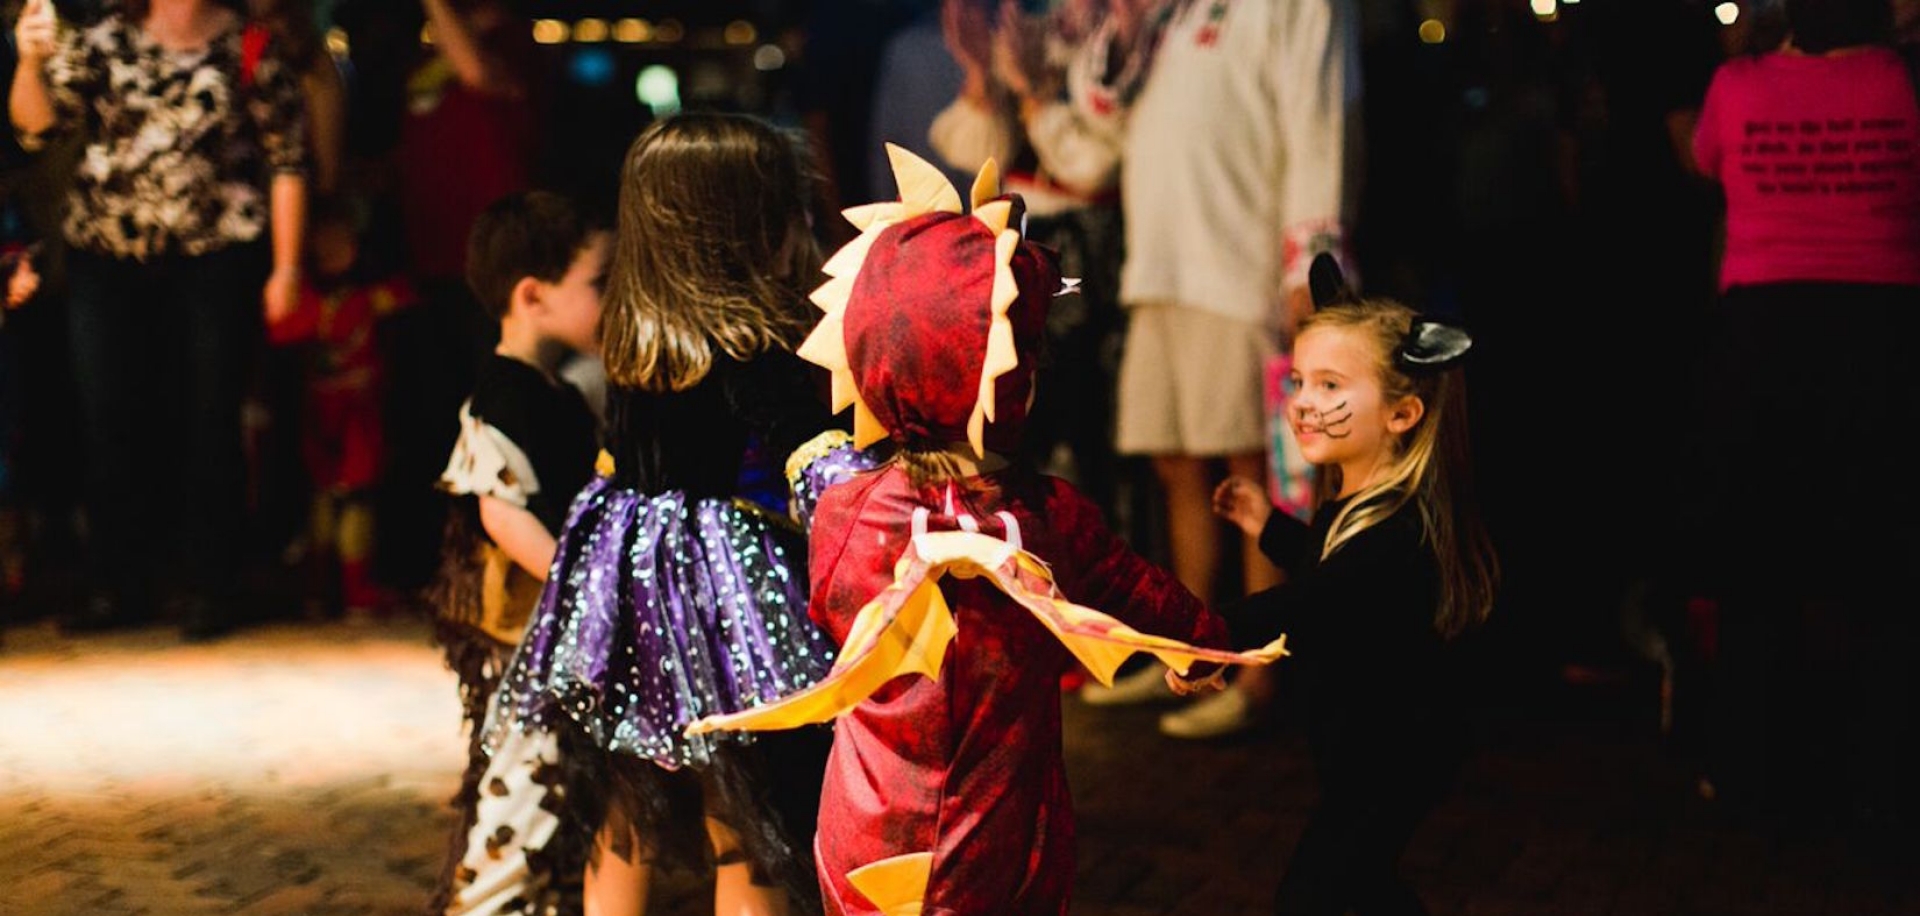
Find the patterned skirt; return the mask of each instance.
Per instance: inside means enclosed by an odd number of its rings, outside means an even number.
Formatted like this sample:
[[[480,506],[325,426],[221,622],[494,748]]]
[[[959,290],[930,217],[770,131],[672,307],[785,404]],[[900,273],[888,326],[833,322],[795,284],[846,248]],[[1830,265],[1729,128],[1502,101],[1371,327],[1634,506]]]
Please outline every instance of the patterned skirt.
[[[818,682],[834,663],[834,643],[807,618],[806,541],[794,523],[746,501],[688,498],[684,493],[642,494],[601,477],[584,488],[571,505],[547,583],[488,712],[481,742],[493,754],[524,732],[572,732],[584,753],[568,755],[570,807],[628,819],[647,846],[644,857],[667,864],[697,864],[708,859],[701,814],[721,820],[739,833],[756,875],[771,880],[810,880],[808,839],[827,740],[764,741],[756,748],[747,734],[685,736],[685,727],[696,719],[755,707]],[[787,781],[804,797],[781,796],[771,774]]]

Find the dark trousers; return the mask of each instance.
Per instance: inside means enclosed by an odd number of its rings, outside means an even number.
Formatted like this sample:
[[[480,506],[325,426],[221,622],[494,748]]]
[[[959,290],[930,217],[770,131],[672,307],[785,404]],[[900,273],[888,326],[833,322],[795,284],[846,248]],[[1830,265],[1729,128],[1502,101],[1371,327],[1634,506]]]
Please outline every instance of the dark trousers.
[[[250,243],[195,257],[165,257],[144,263],[75,251],[69,253],[69,340],[82,417],[85,465],[84,503],[88,523],[87,576],[92,587],[118,590],[121,598],[139,601],[152,597],[160,570],[178,571],[177,585],[208,598],[231,594],[238,586],[246,485],[239,418],[249,363],[261,341],[260,297],[267,263],[263,246]]]
[[[383,408],[388,463],[373,498],[377,525],[374,567],[381,581],[402,591],[413,592],[426,587],[438,565],[446,516],[443,496],[434,489],[459,433],[458,410],[472,389],[478,366],[498,342],[498,326],[489,321],[464,282],[457,278],[424,278],[417,281],[422,296],[419,305],[383,320],[380,332],[387,382]]]
[[[1364,916],[1423,916],[1427,911],[1409,884],[1399,874],[1398,865],[1418,826],[1434,806],[1433,798],[1381,785],[1372,790],[1327,791],[1315,804],[1279,887],[1274,908],[1276,916],[1344,916],[1349,912]]]
[[[1702,426],[1684,522],[1688,543],[1700,545],[1698,592],[1718,599],[1717,639],[1708,674],[1707,764],[1722,797],[1764,807],[1814,805],[1813,814],[1836,814],[1850,807],[1893,809],[1912,805],[1908,774],[1916,763],[1916,679],[1903,653],[1913,642],[1920,603],[1920,499],[1911,483],[1911,459],[1898,439],[1920,423],[1920,377],[1914,373],[1911,345],[1920,329],[1920,289],[1845,283],[1785,283],[1733,289],[1721,297],[1697,414]]]

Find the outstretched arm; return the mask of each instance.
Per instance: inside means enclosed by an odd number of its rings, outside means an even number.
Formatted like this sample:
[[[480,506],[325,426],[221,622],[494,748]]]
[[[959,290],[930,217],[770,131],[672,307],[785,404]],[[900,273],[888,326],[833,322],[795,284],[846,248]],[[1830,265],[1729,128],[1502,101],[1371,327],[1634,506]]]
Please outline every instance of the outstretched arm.
[[[519,94],[522,88],[512,74],[487,54],[473,28],[452,7],[449,0],[421,0],[435,45],[450,64],[461,83],[470,89],[488,94],[510,96]]]
[[[1222,620],[1185,587],[1170,571],[1141,557],[1107,528],[1097,507],[1063,483],[1049,501],[1047,516],[1069,542],[1069,556],[1055,572],[1066,599],[1106,613],[1145,633],[1177,639],[1197,647],[1217,649],[1227,646],[1227,632]]]

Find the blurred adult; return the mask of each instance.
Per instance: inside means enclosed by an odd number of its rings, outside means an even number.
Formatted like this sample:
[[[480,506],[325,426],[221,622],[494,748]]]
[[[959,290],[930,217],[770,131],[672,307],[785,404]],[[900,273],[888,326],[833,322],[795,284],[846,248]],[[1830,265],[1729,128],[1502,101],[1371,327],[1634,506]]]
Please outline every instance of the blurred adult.
[[[421,280],[463,287],[467,235],[477,214],[496,199],[530,185],[538,147],[534,47],[529,24],[502,0],[421,0],[431,48],[411,74],[407,86],[407,106],[399,142],[400,177],[407,231],[407,249],[413,270]]]
[[[1164,494],[1173,569],[1190,590],[1211,603],[1220,585],[1227,537],[1210,510],[1210,498],[1220,472],[1265,481],[1269,444],[1264,379],[1271,358],[1287,346],[1294,324],[1312,308],[1305,277],[1313,256],[1328,251],[1354,272],[1348,250],[1359,189],[1361,87],[1359,10],[1354,0],[1164,0],[1146,20],[1154,55],[1128,113],[1120,172],[1126,254],[1119,287],[1128,322],[1117,386],[1117,450],[1150,458]],[[1243,675],[1228,689],[1162,718],[1161,732],[1178,737],[1206,737],[1238,731],[1254,723],[1272,688],[1268,677]],[[1273,585],[1280,576],[1251,539],[1240,538],[1240,586],[1251,592]],[[1150,670],[1126,685],[1155,686]]]
[[[1708,593],[1720,599],[1708,778],[1718,798],[1767,808],[1806,804],[1876,820],[1911,812],[1915,680],[1904,649],[1917,636],[1913,617],[1896,596],[1910,595],[1920,546],[1919,502],[1902,484],[1908,456],[1885,436],[1920,421],[1920,392],[1906,347],[1920,332],[1920,111],[1907,62],[1890,46],[1891,7],[1887,0],[1786,0],[1787,40],[1774,51],[1731,59],[1714,74],[1694,137],[1695,161],[1725,191],[1725,244],[1700,417],[1704,446],[1692,493]]]
[[[406,591],[425,585],[437,562],[443,507],[432,487],[459,431],[455,419],[479,363],[493,348],[498,329],[490,327],[465,282],[466,245],[475,217],[494,200],[531,186],[540,149],[541,85],[530,24],[503,0],[421,0],[429,44],[407,78],[405,103],[395,155],[398,202],[404,228],[404,254],[420,295],[419,308],[395,317],[386,330],[392,370],[387,426],[391,465],[378,502],[382,527],[377,568],[385,583]]]
[[[164,570],[177,571],[182,632],[191,639],[216,636],[235,621],[245,483],[239,423],[246,368],[260,337],[261,308],[269,320],[290,312],[297,296],[307,160],[303,103],[298,75],[260,30],[246,28],[240,12],[207,0],[132,0],[84,29],[61,25],[49,0],[29,0],[14,27],[21,59],[11,84],[8,112],[24,143],[37,146],[52,131],[79,131],[87,137],[65,218],[69,281],[69,333],[85,428],[90,597],[61,621],[71,630],[131,623],[151,613]]]
[[[250,394],[247,430],[253,480],[253,530],[261,536],[254,542],[261,550],[284,555],[302,530],[310,493],[300,452],[303,361],[297,347],[268,347],[262,351]],[[246,0],[251,21],[264,28],[270,41],[298,75],[305,104],[309,162],[308,191],[315,199],[332,197],[340,191],[344,165],[348,94],[344,74],[320,36],[314,0]]]
[[[996,7],[977,0],[946,0],[940,12],[950,54],[960,65],[961,84],[927,130],[932,145],[949,165],[971,174],[991,158],[1001,167],[1007,190],[1021,195],[1030,219],[1029,235],[1058,251],[1063,274],[1081,279],[1080,295],[1061,299],[1049,312],[1048,357],[1035,392],[1033,433],[1023,444],[1029,460],[1069,478],[1110,514],[1117,514],[1120,477],[1113,445],[1114,393],[1123,323],[1119,300],[1122,229],[1119,182],[1126,109],[1139,87],[1148,58],[1143,25],[1160,0],[1070,0],[1042,14],[1027,13],[1015,0],[1002,0]]]

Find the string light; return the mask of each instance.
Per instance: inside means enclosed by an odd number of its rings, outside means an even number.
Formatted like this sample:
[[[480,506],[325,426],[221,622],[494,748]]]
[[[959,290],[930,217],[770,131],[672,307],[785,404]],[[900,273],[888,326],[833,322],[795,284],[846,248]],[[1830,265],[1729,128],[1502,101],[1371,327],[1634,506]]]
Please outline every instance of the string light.
[[[1731,26],[1738,20],[1740,9],[1737,3],[1731,2],[1723,2],[1714,7],[1714,13],[1719,22],[1725,26]]]
[[[615,41],[623,43],[640,43],[648,41],[651,36],[652,28],[646,20],[637,18],[623,18],[614,23],[612,30],[612,36]]]
[[[583,18],[575,23],[573,27],[573,41],[581,43],[595,43],[605,41],[609,36],[610,30],[608,24],[605,20],[597,18]]]
[[[1444,24],[1437,19],[1427,19],[1421,23],[1418,29],[1419,36],[1423,43],[1430,44],[1438,44],[1444,42],[1446,37],[1446,30]]]

